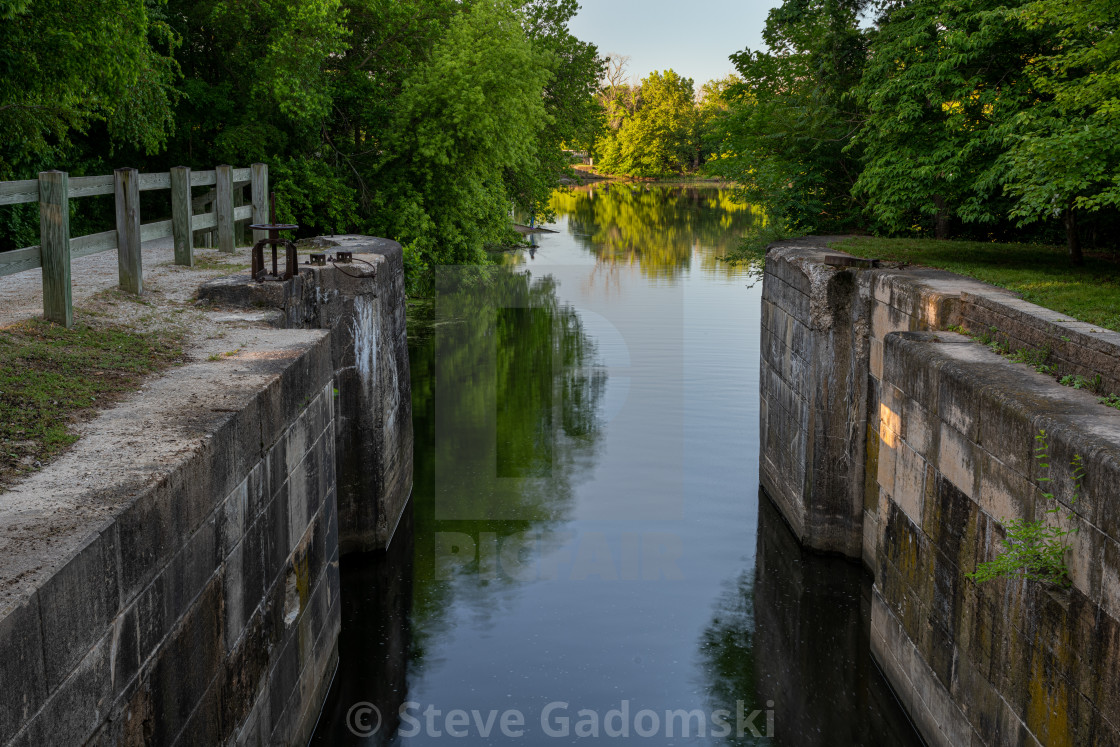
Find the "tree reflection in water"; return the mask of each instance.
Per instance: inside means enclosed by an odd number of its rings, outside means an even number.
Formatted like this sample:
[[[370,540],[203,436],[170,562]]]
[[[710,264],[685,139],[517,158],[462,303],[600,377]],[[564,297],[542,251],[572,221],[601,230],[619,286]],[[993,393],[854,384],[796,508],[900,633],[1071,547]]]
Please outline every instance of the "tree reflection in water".
[[[659,278],[675,278],[697,261],[703,269],[732,272],[731,266],[718,260],[734,248],[739,239],[763,215],[759,209],[736,200],[732,189],[712,186],[687,187],[630,183],[608,183],[558,191],[553,195],[551,207],[558,215],[567,217],[569,231],[605,265],[638,265],[645,276]]]
[[[764,491],[760,490],[756,560],[753,568],[734,578],[716,603],[712,621],[701,636],[699,656],[711,709],[724,708],[735,714],[737,700],[743,700],[745,711],[772,709],[774,719],[773,740],[747,736],[727,741],[734,744],[825,745],[918,745],[922,744],[869,654],[870,580],[862,567],[843,558],[816,554],[802,548]],[[764,716],[753,721],[762,729]]]
[[[517,574],[516,560],[524,555],[526,575],[534,572],[530,564],[552,546],[553,536],[569,517],[575,476],[590,473],[599,445],[599,410],[608,374],[596,365],[596,349],[575,309],[557,300],[555,281],[550,277],[536,278],[502,268],[450,268],[438,277],[433,332],[426,341],[417,341],[413,351],[414,378],[425,377],[422,402],[414,395],[414,417],[417,439],[428,439],[424,462],[417,465],[414,492],[416,530],[414,616],[418,629],[414,661],[422,658],[425,637],[438,634],[450,594],[481,620],[500,612],[500,597],[512,594],[525,574]],[[448,558],[448,537],[453,534],[475,543],[474,559]],[[498,552],[525,543],[526,553]]]
[[[476,623],[499,614],[521,579],[495,566],[496,548],[520,536],[536,538],[535,556],[548,551],[552,539],[569,515],[573,477],[593,464],[599,437],[599,406],[606,384],[606,372],[595,367],[596,350],[575,310],[557,301],[555,281],[502,268],[452,268],[438,278],[436,307],[413,306],[409,320],[416,463],[411,504],[387,552],[347,558],[342,593],[347,630],[359,632],[339,641],[345,652],[314,744],[344,744],[359,742],[345,727],[346,708],[362,701],[374,703],[388,720],[366,744],[392,743],[398,707],[408,699],[408,681],[430,663],[429,642],[447,636],[452,601],[469,608]],[[474,557],[449,568],[440,559],[442,538],[450,536],[474,545]]]

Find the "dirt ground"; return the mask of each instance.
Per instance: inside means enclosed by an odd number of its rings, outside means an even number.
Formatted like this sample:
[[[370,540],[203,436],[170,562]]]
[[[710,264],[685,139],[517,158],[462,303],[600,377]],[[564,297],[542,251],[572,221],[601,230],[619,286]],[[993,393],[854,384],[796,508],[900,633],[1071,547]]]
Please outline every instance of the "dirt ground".
[[[161,317],[168,321],[175,321],[169,314],[182,314],[192,306],[199,286],[211,278],[247,270],[250,260],[250,248],[243,247],[230,254],[223,254],[216,249],[195,249],[196,268],[189,268],[173,265],[173,246],[170,237],[143,243],[144,294],[139,300],[117,290],[118,282],[117,253],[112,250],[74,260],[72,264],[72,296],[76,312],[113,317],[115,322],[144,328]],[[42,315],[42,271],[37,269],[0,278],[0,329],[21,320]]]

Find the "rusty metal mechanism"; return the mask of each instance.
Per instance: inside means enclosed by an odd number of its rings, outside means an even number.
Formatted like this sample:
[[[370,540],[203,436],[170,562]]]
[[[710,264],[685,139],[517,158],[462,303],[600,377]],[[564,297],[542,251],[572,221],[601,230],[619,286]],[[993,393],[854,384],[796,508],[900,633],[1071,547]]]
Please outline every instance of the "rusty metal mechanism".
[[[280,238],[280,232],[295,230],[300,227],[295,224],[286,224],[272,223],[270,224],[250,224],[251,229],[268,231],[269,236],[256,242],[252,250],[252,262],[251,269],[252,277],[259,282],[270,281],[284,281],[293,277],[298,273],[297,264],[297,251],[295,243],[289,239]],[[284,273],[279,273],[277,252],[280,245],[284,245],[286,249],[286,259]],[[266,270],[264,259],[264,248],[266,244],[272,247],[272,271],[270,275]],[[275,215],[275,193],[271,193],[270,198],[270,215]]]
[[[336,251],[335,256],[335,262],[342,263],[351,263],[353,260],[353,252],[349,251]]]
[[[326,253],[313,253],[309,255],[309,264],[316,266],[324,266],[327,264]]]

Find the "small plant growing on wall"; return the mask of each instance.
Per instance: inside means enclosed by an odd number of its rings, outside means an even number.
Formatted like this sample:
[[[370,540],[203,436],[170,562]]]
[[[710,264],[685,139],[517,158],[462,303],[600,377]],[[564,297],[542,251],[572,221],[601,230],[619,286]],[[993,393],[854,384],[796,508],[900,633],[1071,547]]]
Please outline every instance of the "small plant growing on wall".
[[[1073,513],[1066,514],[1052,492],[1046,491],[1052,481],[1048,439],[1045,430],[1040,430],[1036,437],[1035,459],[1044,474],[1038,481],[1048,505],[1044,513],[1053,519],[1022,520],[1014,519],[1005,522],[1004,549],[994,560],[978,564],[976,571],[966,576],[979,583],[1001,578],[1023,578],[1066,587],[1070,584],[1066,556],[1069,549],[1069,537],[1077,531],[1072,525]],[[1070,463],[1073,486],[1072,503],[1076,503],[1081,493],[1085,472],[1082,458],[1078,453]]]

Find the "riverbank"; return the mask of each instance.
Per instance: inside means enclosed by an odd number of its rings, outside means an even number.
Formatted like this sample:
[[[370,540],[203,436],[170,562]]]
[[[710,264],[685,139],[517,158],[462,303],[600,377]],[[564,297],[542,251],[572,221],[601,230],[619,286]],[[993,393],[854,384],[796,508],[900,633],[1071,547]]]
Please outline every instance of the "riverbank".
[[[591,166],[581,165],[575,167],[577,175],[575,180],[561,179],[561,186],[582,186],[602,182],[632,183],[637,184],[663,186],[708,186],[724,188],[733,187],[734,183],[722,178],[704,176],[696,174],[681,174],[662,177],[634,177],[625,175],[607,174],[596,172]]]
[[[876,258],[906,265],[931,267],[946,270],[1013,291],[1023,299],[1076,319],[1120,332],[1120,257],[1102,253],[1086,252],[1085,264],[1080,267],[1071,266],[1066,248],[1058,246],[922,239],[891,239],[859,236],[834,240],[833,248],[861,257]]]

